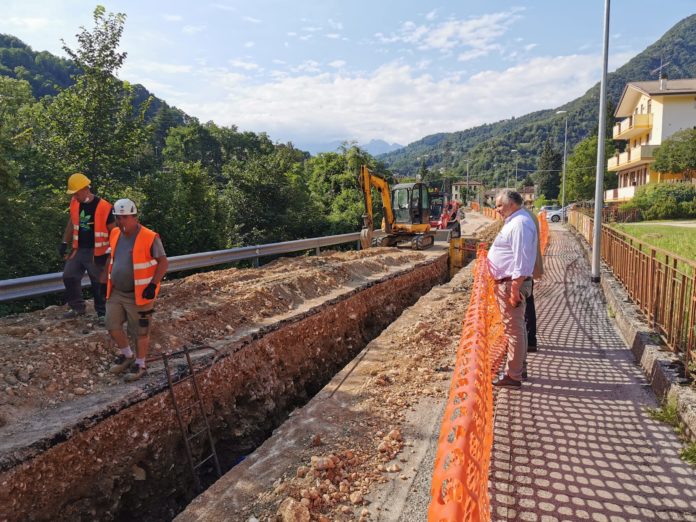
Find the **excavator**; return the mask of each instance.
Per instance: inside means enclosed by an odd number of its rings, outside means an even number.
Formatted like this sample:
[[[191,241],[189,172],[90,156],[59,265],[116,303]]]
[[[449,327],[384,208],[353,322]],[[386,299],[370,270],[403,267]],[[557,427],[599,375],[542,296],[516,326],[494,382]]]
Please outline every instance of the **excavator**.
[[[372,246],[396,246],[400,243],[410,242],[411,248],[420,250],[433,246],[435,234],[431,231],[430,218],[430,208],[428,190],[426,184],[419,182],[398,184],[390,189],[388,182],[370,171],[366,165],[362,165],[360,170],[359,183],[364,198],[365,210],[363,217],[364,226],[361,232],[360,240],[362,248],[368,248]],[[384,217],[382,224],[382,230],[386,235],[373,238],[372,186],[381,194]]]

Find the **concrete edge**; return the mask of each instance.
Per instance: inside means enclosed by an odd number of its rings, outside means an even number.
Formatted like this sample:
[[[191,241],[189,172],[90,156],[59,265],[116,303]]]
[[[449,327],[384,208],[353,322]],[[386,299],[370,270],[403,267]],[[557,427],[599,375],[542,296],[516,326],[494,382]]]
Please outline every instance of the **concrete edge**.
[[[684,430],[689,441],[696,442],[696,390],[687,385],[678,384],[679,377],[674,364],[680,360],[679,356],[661,344],[660,338],[649,326],[638,306],[634,304],[621,282],[616,279],[604,261],[601,262],[601,287],[611,315],[619,330],[624,341],[632,352],[637,363],[641,366],[652,389],[660,401],[675,400],[681,426]],[[582,247],[587,259],[591,261],[591,250],[584,238],[573,227],[567,227]]]

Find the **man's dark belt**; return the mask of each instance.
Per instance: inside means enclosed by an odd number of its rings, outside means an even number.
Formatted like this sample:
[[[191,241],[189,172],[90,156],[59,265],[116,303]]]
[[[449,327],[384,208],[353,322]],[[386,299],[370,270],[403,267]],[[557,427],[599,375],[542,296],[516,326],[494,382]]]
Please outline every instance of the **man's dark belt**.
[[[495,284],[501,284],[505,282],[512,281],[512,278],[510,277],[505,277],[505,278],[494,280]],[[530,276],[525,278],[524,281],[527,281],[532,280],[532,277]]]

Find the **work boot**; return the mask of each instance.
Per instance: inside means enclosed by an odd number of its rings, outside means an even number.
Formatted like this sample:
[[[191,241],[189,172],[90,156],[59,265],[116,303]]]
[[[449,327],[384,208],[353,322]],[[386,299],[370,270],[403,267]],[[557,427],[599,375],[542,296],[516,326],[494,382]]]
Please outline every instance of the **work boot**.
[[[69,310],[63,314],[62,318],[65,319],[73,319],[84,316],[85,314],[85,310],[79,310],[71,309]]]
[[[147,367],[142,367],[134,363],[130,368],[127,374],[124,378],[125,382],[132,382],[137,380],[148,374],[147,373]]]
[[[103,315],[98,315],[97,318],[97,322],[96,320],[97,325],[102,327],[105,326],[105,316]]]
[[[110,369],[110,373],[118,375],[129,369],[135,361],[135,356],[130,357],[126,357],[121,353],[114,361],[114,363]]]

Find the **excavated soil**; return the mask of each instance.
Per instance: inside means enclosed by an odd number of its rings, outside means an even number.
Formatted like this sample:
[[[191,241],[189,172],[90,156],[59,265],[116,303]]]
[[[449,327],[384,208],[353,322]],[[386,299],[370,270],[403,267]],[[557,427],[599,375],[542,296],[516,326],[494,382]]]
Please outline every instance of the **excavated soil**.
[[[388,513],[396,510],[409,494],[417,467],[413,458],[424,435],[439,426],[438,411],[447,394],[472,280],[470,268],[465,268],[450,283],[435,288],[421,298],[366,347],[357,358],[340,373],[300,411],[283,424],[264,445],[199,497],[177,518],[177,522],[219,522],[230,520],[272,522],[309,521],[361,521],[391,519]],[[409,417],[417,410],[420,414],[414,419]]]
[[[338,290],[358,285],[370,277],[422,261],[425,254],[411,251],[390,249],[371,249],[357,252],[325,252],[316,257],[283,258],[259,269],[230,269],[199,274],[164,284],[157,306],[151,337],[151,355],[178,349],[185,345],[214,344],[244,330],[301,308],[307,303]],[[66,321],[61,318],[65,308],[53,306],[38,312],[0,318],[0,344],[3,354],[0,370],[0,435],[3,426],[28,415],[37,415],[42,410],[82,396],[93,394],[122,382],[107,372],[116,351],[105,331],[94,323],[95,316]]]

